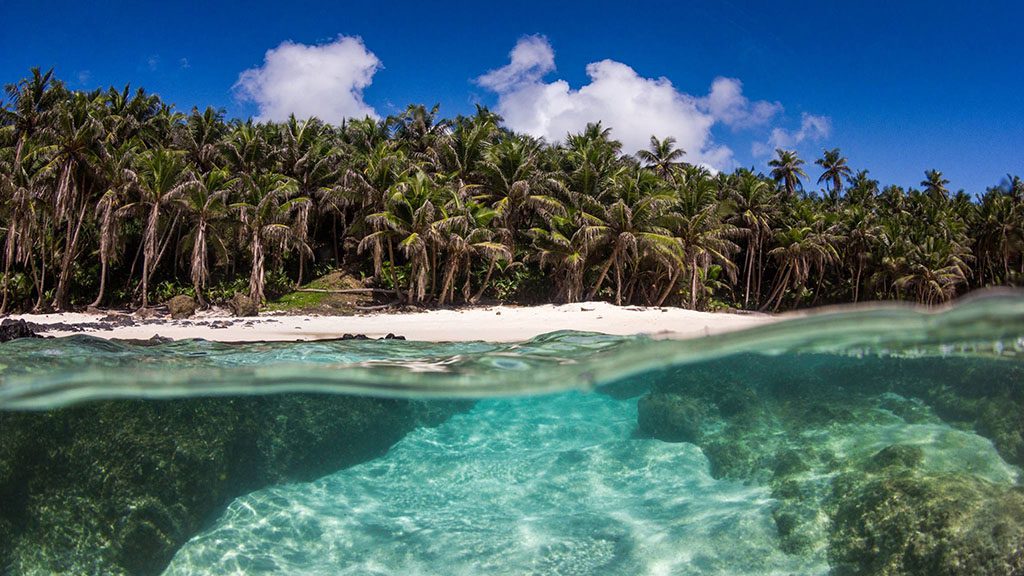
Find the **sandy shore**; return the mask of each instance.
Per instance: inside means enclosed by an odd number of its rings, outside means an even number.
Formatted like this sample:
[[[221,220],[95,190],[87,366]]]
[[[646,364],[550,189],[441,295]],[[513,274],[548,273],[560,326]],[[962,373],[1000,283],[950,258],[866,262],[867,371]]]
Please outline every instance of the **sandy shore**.
[[[288,341],[338,338],[345,334],[363,334],[371,338],[380,338],[390,333],[421,341],[464,341],[481,340],[499,342],[523,341],[544,333],[560,330],[576,330],[621,335],[645,334],[680,339],[717,334],[769,323],[777,318],[769,315],[696,312],[678,308],[617,307],[602,301],[566,305],[547,305],[523,307],[501,306],[405,313],[381,313],[352,316],[334,316],[270,315],[248,318],[233,318],[221,312],[206,312],[186,320],[177,320],[101,314],[71,313],[12,316],[48,328],[43,334],[51,336],[86,334],[104,338],[147,339],[157,336],[174,339],[201,338],[213,341]]]

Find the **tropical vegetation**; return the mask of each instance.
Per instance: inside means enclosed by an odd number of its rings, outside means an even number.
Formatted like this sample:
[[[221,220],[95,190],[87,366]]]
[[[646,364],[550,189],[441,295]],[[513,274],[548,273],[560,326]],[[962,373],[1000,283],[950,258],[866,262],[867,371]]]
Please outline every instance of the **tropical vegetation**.
[[[231,119],[213,108],[182,113],[143,89],[72,91],[50,73],[35,69],[29,77],[6,87],[6,100],[0,108],[0,225],[2,312],[119,305],[146,306],[184,292],[206,305],[242,292],[262,302],[285,293],[315,275],[338,268],[365,277],[370,285],[395,291],[405,303],[432,307],[482,301],[557,302],[603,299],[619,304],[779,310],[817,304],[886,299],[938,304],[976,288],[1024,283],[1024,181],[1013,175],[979,194],[951,191],[941,171],[929,170],[918,188],[883,186],[864,170],[853,170],[838,148],[809,164],[793,150],[777,150],[766,175],[748,168],[722,174],[688,162],[672,138],[651,137],[650,149],[629,156],[598,122],[556,144],[509,131],[491,111],[479,107],[474,115],[445,119],[434,108],[412,105],[399,115],[330,125],[313,118],[261,123]]]

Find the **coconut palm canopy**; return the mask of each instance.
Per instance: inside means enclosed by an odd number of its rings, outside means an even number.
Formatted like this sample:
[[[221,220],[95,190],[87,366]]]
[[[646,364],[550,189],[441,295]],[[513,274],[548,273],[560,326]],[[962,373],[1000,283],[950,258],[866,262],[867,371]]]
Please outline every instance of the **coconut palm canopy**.
[[[717,173],[693,164],[671,136],[651,134],[648,149],[631,156],[598,121],[556,143],[513,132],[485,107],[470,116],[442,117],[437,109],[413,105],[395,116],[332,123],[291,118],[281,123],[229,120],[215,108],[181,113],[144,90],[71,91],[49,72],[34,70],[28,78],[8,86],[0,130],[0,234],[3,311],[57,309],[89,305],[145,305],[185,292],[205,305],[243,292],[258,300],[272,299],[317,273],[341,267],[420,305],[447,305],[491,299],[527,302],[568,302],[597,298],[617,303],[782,310],[805,305],[879,299],[903,299],[935,304],[983,286],[1017,285],[1024,281],[1024,185],[1016,174],[977,195],[953,191],[940,170],[927,170],[918,189],[882,185],[833,148],[807,162],[795,150],[777,149],[767,174],[746,169]]]

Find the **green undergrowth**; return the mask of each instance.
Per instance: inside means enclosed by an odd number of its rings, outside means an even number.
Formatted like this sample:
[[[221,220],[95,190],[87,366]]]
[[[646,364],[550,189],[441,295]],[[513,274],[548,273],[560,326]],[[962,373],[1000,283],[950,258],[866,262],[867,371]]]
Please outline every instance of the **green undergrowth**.
[[[284,312],[298,314],[352,314],[358,311],[357,306],[372,304],[372,296],[368,294],[341,294],[322,292],[308,292],[296,290],[268,302],[264,309],[269,312]],[[301,289],[310,290],[337,290],[362,288],[366,287],[361,280],[343,271],[333,271],[302,286]]]

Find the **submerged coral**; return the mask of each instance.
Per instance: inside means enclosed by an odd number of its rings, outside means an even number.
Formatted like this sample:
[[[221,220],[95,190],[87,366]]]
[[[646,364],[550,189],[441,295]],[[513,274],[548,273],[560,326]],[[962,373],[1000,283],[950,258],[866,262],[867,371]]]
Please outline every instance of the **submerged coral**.
[[[774,514],[780,547],[787,552],[826,556],[835,575],[1019,574],[1024,552],[1024,502],[1016,471],[1007,463],[1022,464],[1021,436],[1024,426],[1021,366],[1007,363],[986,364],[966,359],[859,358],[802,356],[732,358],[666,372],[653,381],[651,392],[639,402],[638,426],[640,433],[663,440],[698,444],[709,459],[712,475],[767,485],[778,502]]]
[[[111,401],[42,413],[0,413],[0,542],[0,556],[16,574],[158,574],[181,545],[234,497],[271,484],[312,479],[384,453],[395,442],[416,426],[436,424],[463,406],[456,403],[434,403],[318,395],[285,395],[261,397],[189,399],[157,402]]]

